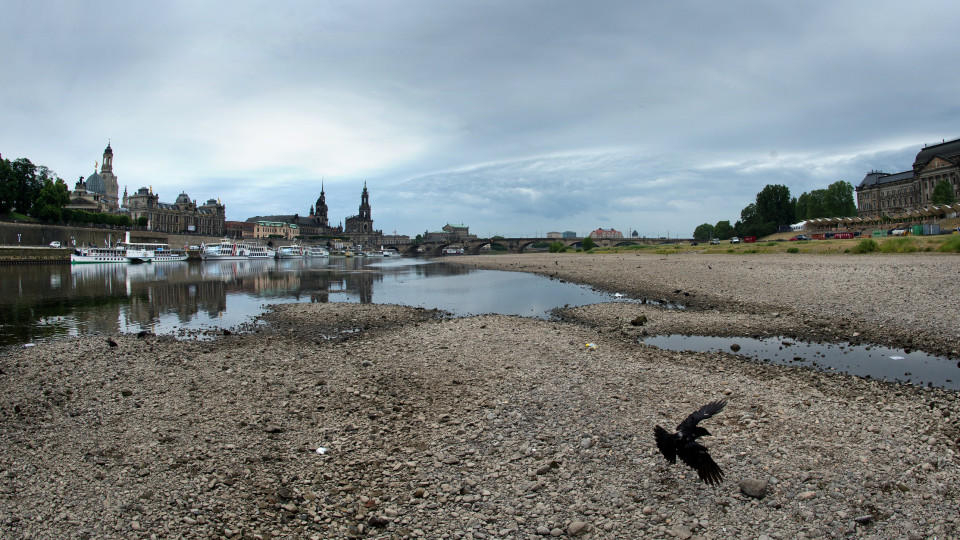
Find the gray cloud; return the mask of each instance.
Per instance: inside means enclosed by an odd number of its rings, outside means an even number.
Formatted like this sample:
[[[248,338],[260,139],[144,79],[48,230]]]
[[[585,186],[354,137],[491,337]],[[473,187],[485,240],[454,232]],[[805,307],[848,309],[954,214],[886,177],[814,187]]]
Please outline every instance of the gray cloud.
[[[796,194],[843,178],[856,183],[869,168],[906,169],[923,143],[956,136],[958,75],[952,68],[960,10],[939,2],[725,3],[560,2],[381,2],[196,3],[46,2],[9,4],[0,26],[0,46],[5,52],[4,84],[0,85],[0,151],[6,157],[27,156],[70,179],[89,171],[110,136],[121,185],[151,185],[168,201],[183,189],[198,199],[221,196],[232,220],[264,213],[307,211],[325,177],[334,222],[356,212],[362,181],[369,180],[376,226],[412,234],[459,220],[482,232],[530,232],[570,228],[583,232],[599,226],[634,227],[641,232],[690,231],[700,222],[731,218],[767,183],[785,183]]]

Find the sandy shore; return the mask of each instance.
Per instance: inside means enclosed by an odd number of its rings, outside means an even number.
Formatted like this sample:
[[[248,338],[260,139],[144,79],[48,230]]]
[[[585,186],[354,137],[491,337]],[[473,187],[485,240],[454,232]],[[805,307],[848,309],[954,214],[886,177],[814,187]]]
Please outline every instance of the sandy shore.
[[[960,295],[960,260],[954,255],[930,254],[850,256],[840,255],[725,255],[679,254],[675,255],[633,254],[594,255],[581,253],[459,257],[456,262],[489,269],[524,271],[591,285],[608,291],[680,303],[699,310],[716,310],[725,313],[751,314],[770,321],[771,331],[792,328],[795,334],[822,339],[863,340],[894,346],[916,348],[943,355],[960,357],[960,317],[957,305]],[[732,326],[717,334],[747,335],[751,333]]]
[[[579,308],[565,322],[494,316],[447,319],[422,309],[348,304],[286,304],[265,317],[270,324],[253,333],[222,336],[212,341],[179,341],[164,337],[113,336],[119,346],[110,348],[102,335],[3,350],[0,449],[0,535],[11,538],[341,538],[628,538],[635,537],[696,538],[956,538],[960,533],[959,401],[956,393],[752,363],[724,353],[675,353],[641,345],[625,330],[626,304]],[[884,314],[872,326],[900,324],[921,331],[914,340],[943,346],[956,338],[946,316],[914,306],[945,306],[960,297],[952,284],[927,293],[914,280],[883,295],[857,300],[882,289],[875,282],[956,272],[955,258],[791,258],[580,256],[567,254],[465,258],[466,263],[532,270],[634,294],[677,299],[711,309],[670,316],[699,316],[772,331],[803,322],[811,333],[827,328],[816,319],[845,320],[844,332],[870,331],[869,314]],[[707,487],[682,465],[671,466],[656,452],[651,431],[656,423],[671,428],[701,404],[723,397],[730,404],[704,425],[714,434],[704,441],[727,477],[718,488]],[[824,277],[834,284],[827,289],[807,286]],[[798,285],[779,295],[776,288],[789,282]]]

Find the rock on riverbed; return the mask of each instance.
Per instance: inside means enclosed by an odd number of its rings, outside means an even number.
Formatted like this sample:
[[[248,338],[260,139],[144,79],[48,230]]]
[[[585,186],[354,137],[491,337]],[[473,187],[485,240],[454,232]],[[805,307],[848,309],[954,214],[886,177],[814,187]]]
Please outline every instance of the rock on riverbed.
[[[575,323],[494,316],[447,319],[414,308],[347,304],[294,304],[267,315],[267,328],[200,342],[158,337],[113,336],[119,346],[106,348],[102,335],[57,341],[26,349],[6,349],[1,358],[0,531],[4,537],[147,538],[151,537],[302,538],[369,537],[623,538],[630,537],[778,537],[956,535],[959,529],[955,508],[960,482],[956,394],[746,362],[724,354],[679,354],[638,344],[602,322],[616,319],[599,307],[584,311]],[[686,467],[668,465],[653,445],[652,426],[674,423],[704,402],[724,396],[730,404],[710,422],[709,450],[728,478],[717,489],[706,486]],[[740,493],[740,479],[770,478],[766,496],[759,501]]]

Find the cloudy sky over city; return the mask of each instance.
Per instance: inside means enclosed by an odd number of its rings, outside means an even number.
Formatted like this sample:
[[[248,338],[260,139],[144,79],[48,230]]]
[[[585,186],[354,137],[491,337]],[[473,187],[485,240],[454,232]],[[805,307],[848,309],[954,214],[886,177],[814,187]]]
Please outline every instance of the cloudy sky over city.
[[[57,172],[71,187],[80,175],[89,176],[110,139],[121,190],[150,186],[168,203],[183,190],[198,201],[220,197],[232,221],[265,214],[308,213],[324,182],[333,225],[356,213],[364,181],[369,186],[374,224],[386,233],[414,234],[461,222],[480,235],[529,235],[612,227],[649,236],[690,236],[696,224],[736,218],[766,183],[786,184],[794,195],[844,179],[856,185],[868,170],[905,171],[923,145],[960,137],[960,73],[954,68],[960,37],[960,9],[949,2],[738,2],[424,1],[192,2],[4,1],[0,38],[4,66],[0,91],[0,153],[6,158],[26,157]]]

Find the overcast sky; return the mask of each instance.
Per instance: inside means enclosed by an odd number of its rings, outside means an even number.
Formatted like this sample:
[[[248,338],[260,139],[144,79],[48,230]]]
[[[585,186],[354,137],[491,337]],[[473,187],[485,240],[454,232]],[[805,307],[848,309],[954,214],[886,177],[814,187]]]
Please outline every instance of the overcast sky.
[[[78,176],[90,174],[110,139],[121,190],[150,186],[168,203],[184,190],[197,201],[220,197],[232,221],[263,214],[308,213],[324,182],[333,225],[357,212],[364,180],[368,184],[375,228],[411,235],[462,222],[480,235],[528,235],[611,227],[650,236],[690,236],[699,223],[738,218],[740,211],[766,183],[786,184],[794,196],[842,179],[857,185],[868,170],[905,171],[924,144],[960,137],[960,74],[955,66],[960,43],[960,8],[949,2],[746,2],[420,1],[194,2],[57,2],[4,0],[0,31],[3,70],[0,83],[0,153],[6,158],[26,157],[55,171],[72,187]]]

